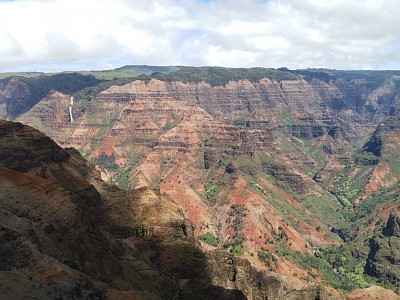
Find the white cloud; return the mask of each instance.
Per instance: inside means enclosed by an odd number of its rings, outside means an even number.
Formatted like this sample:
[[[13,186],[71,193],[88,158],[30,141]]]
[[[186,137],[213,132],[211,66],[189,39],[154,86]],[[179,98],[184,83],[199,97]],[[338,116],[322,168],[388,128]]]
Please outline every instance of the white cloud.
[[[323,67],[349,69],[380,68],[400,68],[400,17],[400,2],[396,0],[337,0],[333,1],[311,0],[218,0],[212,1],[188,0],[16,0],[0,2],[0,71],[22,70],[89,69],[120,66],[124,64],[199,65],[219,65],[237,67],[255,66],[300,68],[311,67]]]

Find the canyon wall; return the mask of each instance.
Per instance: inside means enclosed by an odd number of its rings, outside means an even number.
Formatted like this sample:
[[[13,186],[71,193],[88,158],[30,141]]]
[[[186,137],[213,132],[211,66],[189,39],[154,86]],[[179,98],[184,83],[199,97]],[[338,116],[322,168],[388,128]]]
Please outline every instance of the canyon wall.
[[[343,242],[337,233],[347,224],[345,211],[367,199],[377,190],[394,186],[396,175],[386,158],[370,157],[369,137],[377,136],[388,117],[393,117],[398,97],[396,84],[390,82],[372,90],[357,82],[345,82],[340,79],[326,81],[315,78],[279,81],[265,78],[258,81],[241,80],[231,81],[224,85],[211,85],[205,82],[189,83],[155,80],[136,80],[124,85],[111,87],[90,98],[75,96],[74,105],[69,104],[71,95],[52,90],[27,112],[19,116],[16,120],[33,126],[52,137],[60,146],[77,148],[84,157],[96,164],[104,179],[125,189],[147,187],[171,198],[181,211],[194,225],[194,235],[214,244],[201,243],[205,250],[224,248],[227,252],[248,260],[253,267],[275,272],[289,278],[292,285],[299,289],[307,287],[309,281],[320,282],[323,276],[316,270],[306,270],[283,253],[301,253],[312,257],[317,249],[338,246]],[[260,259],[262,253],[269,253],[268,263]],[[68,112],[70,106],[73,117],[73,123]]]

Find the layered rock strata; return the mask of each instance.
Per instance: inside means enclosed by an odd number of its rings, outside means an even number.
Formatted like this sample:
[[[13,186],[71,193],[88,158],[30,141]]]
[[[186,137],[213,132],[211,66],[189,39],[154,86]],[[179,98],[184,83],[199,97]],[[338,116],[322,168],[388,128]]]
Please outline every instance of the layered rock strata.
[[[179,208],[167,197],[145,188],[128,192],[106,184],[100,180],[98,172],[74,150],[63,150],[41,133],[22,124],[0,121],[0,143],[5,146],[0,149],[1,208],[0,213],[0,272],[1,284],[0,295],[2,299],[25,299],[35,297],[39,299],[119,299],[123,298],[136,299],[263,299],[267,298],[278,299],[328,299],[327,293],[319,287],[297,290],[289,286],[276,274],[256,271],[246,259],[232,257],[223,251],[206,254],[201,251],[193,235],[193,225],[183,217]]]

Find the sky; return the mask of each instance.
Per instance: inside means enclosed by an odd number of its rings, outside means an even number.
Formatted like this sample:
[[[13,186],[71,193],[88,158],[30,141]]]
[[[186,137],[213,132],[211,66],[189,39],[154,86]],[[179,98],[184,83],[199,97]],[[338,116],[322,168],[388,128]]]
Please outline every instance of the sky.
[[[0,72],[27,71],[102,70],[132,64],[243,67],[286,67],[290,69],[310,68],[361,69],[400,69],[400,0],[395,0],[0,0]]]

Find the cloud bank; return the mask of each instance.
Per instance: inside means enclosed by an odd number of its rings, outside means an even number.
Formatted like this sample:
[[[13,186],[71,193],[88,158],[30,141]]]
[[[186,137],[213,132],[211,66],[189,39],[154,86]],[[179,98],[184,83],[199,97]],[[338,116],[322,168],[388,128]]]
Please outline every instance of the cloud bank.
[[[249,67],[253,66],[298,68],[317,67],[344,69],[400,69],[400,2],[396,0],[241,0],[86,0],[16,0],[12,1],[0,1],[0,71],[54,71],[72,69],[105,69],[130,64],[173,65],[209,65],[233,67]]]

